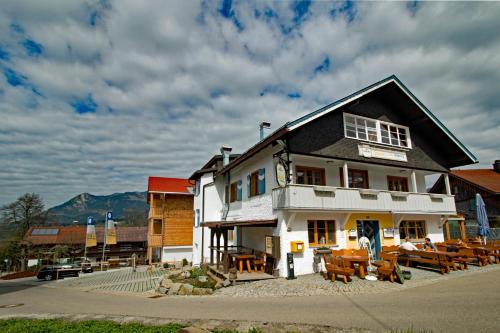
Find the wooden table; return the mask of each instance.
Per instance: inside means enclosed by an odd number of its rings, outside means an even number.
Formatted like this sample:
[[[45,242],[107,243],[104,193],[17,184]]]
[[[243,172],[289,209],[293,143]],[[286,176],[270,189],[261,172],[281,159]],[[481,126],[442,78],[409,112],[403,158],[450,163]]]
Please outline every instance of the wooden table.
[[[255,255],[251,254],[233,254],[231,255],[236,261],[236,265],[238,268],[240,273],[242,273],[243,269],[243,262],[245,262],[248,273],[252,272],[251,265],[251,261],[255,259]]]
[[[356,255],[342,255],[341,258],[342,258],[349,263],[352,268],[354,268],[354,264],[358,264],[359,268],[359,278],[364,279],[366,275],[369,258],[368,256]]]

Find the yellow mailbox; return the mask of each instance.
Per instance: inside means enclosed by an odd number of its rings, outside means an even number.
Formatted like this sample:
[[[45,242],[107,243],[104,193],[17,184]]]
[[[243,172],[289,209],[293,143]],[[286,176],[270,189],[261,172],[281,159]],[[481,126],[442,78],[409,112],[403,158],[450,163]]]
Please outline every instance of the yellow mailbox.
[[[304,242],[302,241],[291,241],[291,252],[296,253],[300,253],[304,252]]]

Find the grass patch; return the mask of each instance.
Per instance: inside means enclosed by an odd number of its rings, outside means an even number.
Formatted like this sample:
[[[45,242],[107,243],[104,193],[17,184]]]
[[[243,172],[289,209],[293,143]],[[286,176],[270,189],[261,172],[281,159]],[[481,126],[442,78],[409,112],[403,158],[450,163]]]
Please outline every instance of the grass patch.
[[[178,324],[171,324],[159,326],[149,326],[137,323],[120,324],[110,321],[99,321],[95,320],[85,321],[44,320],[16,319],[10,319],[6,320],[0,320],[0,332],[5,333],[23,333],[27,332],[34,333],[175,333],[181,328],[186,326]]]

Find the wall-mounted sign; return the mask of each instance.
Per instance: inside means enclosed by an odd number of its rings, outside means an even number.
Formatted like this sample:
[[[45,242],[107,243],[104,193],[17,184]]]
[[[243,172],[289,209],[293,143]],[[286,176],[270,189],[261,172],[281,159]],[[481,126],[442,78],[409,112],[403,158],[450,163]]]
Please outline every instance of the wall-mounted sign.
[[[407,162],[407,157],[405,152],[382,148],[378,147],[374,147],[369,145],[363,144],[358,146],[359,155],[368,158],[376,158],[392,160],[398,161]]]
[[[384,238],[394,238],[395,230],[396,229],[390,228],[385,228],[387,229],[383,229],[383,234]]]
[[[280,160],[276,165],[276,176],[277,182],[280,187],[285,187],[286,185],[286,181],[287,177],[286,173],[286,169],[282,162]]]
[[[355,229],[350,229],[348,232],[349,238],[356,238],[357,236],[357,230]]]

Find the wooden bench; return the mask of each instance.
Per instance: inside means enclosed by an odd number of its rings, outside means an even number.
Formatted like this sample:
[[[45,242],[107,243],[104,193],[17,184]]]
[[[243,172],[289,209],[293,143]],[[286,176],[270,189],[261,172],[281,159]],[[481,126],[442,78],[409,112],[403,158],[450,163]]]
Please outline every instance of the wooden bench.
[[[448,273],[450,272],[450,267],[454,266],[453,262],[444,254],[434,252],[422,251],[409,251],[404,249],[400,249],[400,258],[405,261],[406,266],[410,267],[412,263],[421,264],[425,264],[437,267],[441,274]]]
[[[255,253],[255,258],[252,263],[254,267],[255,271],[259,271],[264,272],[265,263],[265,259],[266,253],[265,253],[261,251],[253,251],[254,255]]]
[[[399,253],[399,246],[397,245],[392,245],[390,246],[382,246],[382,252],[389,253],[395,253],[393,254]]]
[[[484,252],[479,249],[475,248],[464,247],[460,247],[458,253],[470,259],[469,263],[470,262],[473,262],[482,267],[488,264],[490,260],[488,256],[483,253]]]
[[[349,264],[344,261],[341,257],[336,257],[332,255],[323,255],[323,257],[325,264],[326,271],[325,276],[325,280],[331,279],[333,283],[340,274],[343,278],[344,283],[351,282],[351,276],[354,276],[355,270],[349,266]]]
[[[379,280],[383,280],[388,277],[392,284],[396,278],[396,266],[398,258],[398,255],[387,253],[382,251],[379,255],[382,260],[373,263],[373,265],[377,267],[378,277]]]

